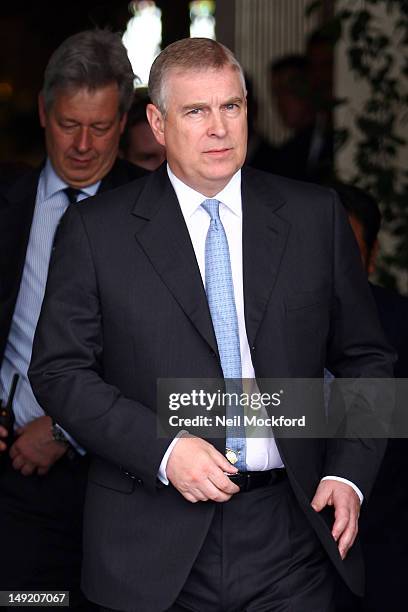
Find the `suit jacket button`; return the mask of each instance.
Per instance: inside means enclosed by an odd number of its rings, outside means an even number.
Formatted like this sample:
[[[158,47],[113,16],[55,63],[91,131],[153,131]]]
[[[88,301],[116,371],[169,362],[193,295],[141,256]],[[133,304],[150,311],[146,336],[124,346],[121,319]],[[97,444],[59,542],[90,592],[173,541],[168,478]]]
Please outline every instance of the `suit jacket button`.
[[[136,481],[138,485],[143,485],[143,483],[142,479],[138,478]]]

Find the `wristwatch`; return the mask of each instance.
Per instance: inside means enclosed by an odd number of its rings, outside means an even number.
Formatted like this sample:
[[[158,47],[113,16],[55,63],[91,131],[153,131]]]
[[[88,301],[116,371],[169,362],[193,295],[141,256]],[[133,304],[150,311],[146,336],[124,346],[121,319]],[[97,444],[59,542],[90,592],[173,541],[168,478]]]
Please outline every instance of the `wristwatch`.
[[[78,454],[68,439],[65,433],[55,420],[53,418],[51,427],[52,439],[55,441],[63,444],[66,446],[67,450],[64,456],[72,462],[76,462],[77,458],[78,458]]]
[[[71,445],[70,444],[65,434],[65,433],[59,425],[53,420],[51,429],[52,435],[52,439],[57,442],[63,443],[67,445]]]

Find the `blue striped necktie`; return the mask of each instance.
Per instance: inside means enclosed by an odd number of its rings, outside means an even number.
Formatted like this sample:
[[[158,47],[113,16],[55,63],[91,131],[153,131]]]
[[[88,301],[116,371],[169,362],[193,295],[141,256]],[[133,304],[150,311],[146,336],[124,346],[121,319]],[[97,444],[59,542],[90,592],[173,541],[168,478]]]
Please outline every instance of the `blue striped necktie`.
[[[238,321],[236,309],[228,243],[224,228],[219,216],[219,201],[215,199],[207,199],[201,205],[211,218],[205,245],[205,283],[208,302],[218,347],[225,384],[225,392],[239,395],[242,391],[242,373]],[[246,471],[246,448],[245,429],[243,421],[243,409],[239,402],[233,400],[226,405],[226,416],[233,419],[234,425],[226,427],[226,456],[239,470]]]

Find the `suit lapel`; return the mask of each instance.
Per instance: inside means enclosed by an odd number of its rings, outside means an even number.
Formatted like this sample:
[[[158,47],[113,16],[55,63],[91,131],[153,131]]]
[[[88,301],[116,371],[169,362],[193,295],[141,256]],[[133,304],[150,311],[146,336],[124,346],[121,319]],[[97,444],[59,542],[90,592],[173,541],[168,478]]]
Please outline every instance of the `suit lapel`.
[[[193,248],[185,222],[174,191],[167,176],[165,164],[156,172],[149,176],[145,187],[139,197],[133,210],[133,214],[136,218],[137,227],[135,236],[137,241],[161,278],[198,331],[214,351],[218,354],[218,350],[204,288]]]
[[[0,206],[0,366],[1,364],[21,281],[34,211],[38,180],[40,171],[31,171],[16,181],[5,193]]]
[[[244,168],[242,174],[243,235],[243,278],[246,328],[249,345],[253,345],[269,299],[277,278],[289,231],[289,224],[277,214],[277,210],[285,204],[282,195],[277,191],[270,189],[271,176],[267,181],[259,181],[259,173],[255,177],[249,168]]]
[[[19,286],[24,264],[34,210],[39,176],[39,171],[30,171],[11,186],[5,194],[4,201],[0,207],[0,219],[1,235],[0,256],[3,281],[7,282],[7,287],[12,280],[14,286]]]

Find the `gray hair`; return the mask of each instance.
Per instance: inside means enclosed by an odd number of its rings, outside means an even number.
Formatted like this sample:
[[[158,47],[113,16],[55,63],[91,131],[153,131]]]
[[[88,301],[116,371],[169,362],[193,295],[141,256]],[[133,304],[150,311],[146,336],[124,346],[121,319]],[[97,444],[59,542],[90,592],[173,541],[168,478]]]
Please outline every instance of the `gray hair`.
[[[120,116],[127,112],[132,104],[135,78],[126,50],[120,35],[105,29],[97,29],[83,31],[68,37],[53,53],[45,70],[42,92],[47,113],[53,104],[56,90],[75,90],[84,88],[93,91],[112,83],[117,83],[119,90],[119,112]]]
[[[166,47],[156,58],[151,67],[148,86],[149,95],[154,105],[165,115],[167,110],[166,101],[167,78],[171,70],[182,71],[205,71],[210,69],[219,70],[227,66],[237,71],[242,84],[244,94],[246,94],[245,78],[242,67],[231,51],[222,44],[211,39],[203,38],[186,38],[175,42]]]

